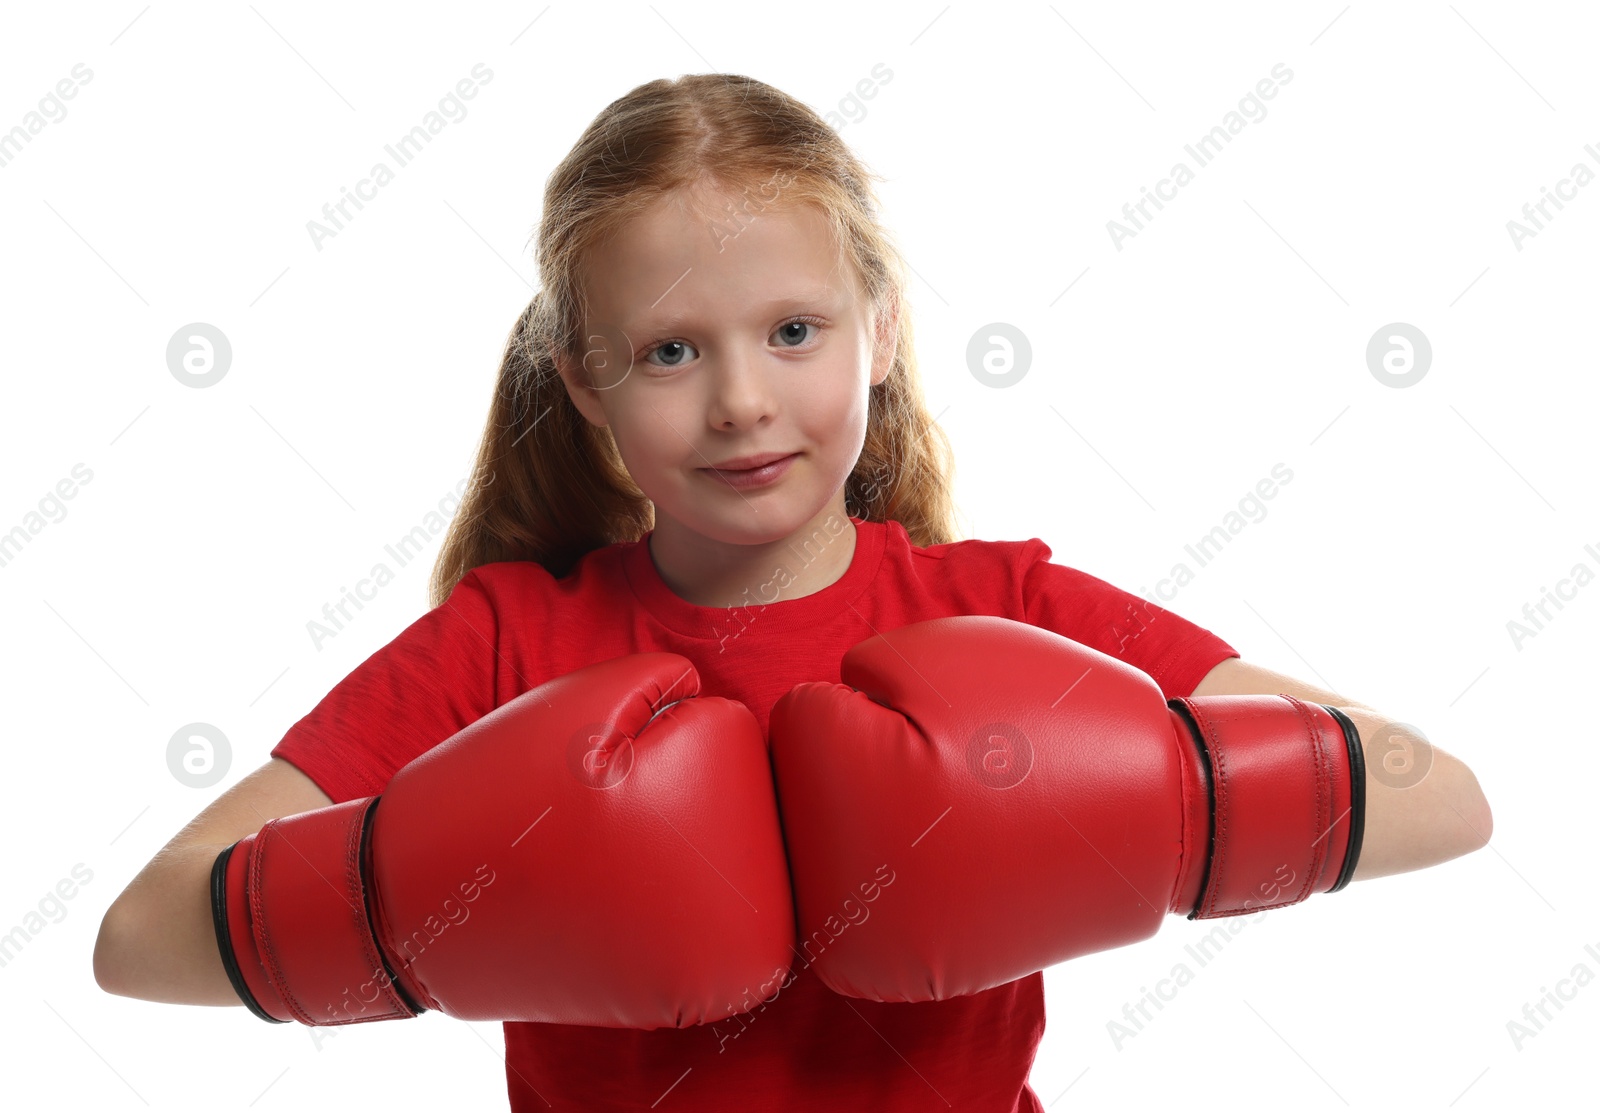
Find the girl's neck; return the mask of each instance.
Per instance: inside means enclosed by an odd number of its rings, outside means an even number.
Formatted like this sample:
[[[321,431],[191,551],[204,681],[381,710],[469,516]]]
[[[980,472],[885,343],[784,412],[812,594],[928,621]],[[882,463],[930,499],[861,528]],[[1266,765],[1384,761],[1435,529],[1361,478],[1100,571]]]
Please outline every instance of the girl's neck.
[[[649,538],[650,556],[663,582],[679,597],[696,606],[724,608],[765,604],[808,596],[837,582],[850,567],[856,548],[856,527],[842,506],[830,507],[789,536],[767,543],[739,544],[715,541],[669,520],[659,519]]]

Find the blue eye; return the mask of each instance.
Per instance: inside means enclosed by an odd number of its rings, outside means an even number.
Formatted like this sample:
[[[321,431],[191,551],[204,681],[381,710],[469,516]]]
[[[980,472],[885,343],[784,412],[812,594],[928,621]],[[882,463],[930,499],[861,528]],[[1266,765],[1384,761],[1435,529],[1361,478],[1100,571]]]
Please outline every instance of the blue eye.
[[[798,340],[803,343],[806,338],[804,330],[808,326],[814,329],[819,329],[820,325],[816,322],[805,319],[799,319],[785,323],[776,330],[774,335],[788,337],[793,335],[787,331],[798,327],[801,331]],[[798,344],[790,345],[786,343],[785,346],[799,346]]]
[[[658,367],[675,368],[692,361],[693,357],[684,353],[698,353],[694,346],[680,340],[665,339],[656,341],[641,354],[640,358]],[[808,339],[805,332],[807,326],[818,332],[825,323],[817,318],[803,317],[787,321],[774,330],[773,337],[778,339],[778,347],[793,349],[803,347]],[[653,359],[659,352],[665,356],[663,363]],[[815,331],[809,339],[815,341]]]
[[[644,357],[648,360],[657,353],[674,349],[686,349],[693,351],[692,346],[680,341],[665,341],[649,350]],[[674,367],[680,365],[678,361],[656,365],[660,366]],[[681,351],[679,355],[681,360]]]

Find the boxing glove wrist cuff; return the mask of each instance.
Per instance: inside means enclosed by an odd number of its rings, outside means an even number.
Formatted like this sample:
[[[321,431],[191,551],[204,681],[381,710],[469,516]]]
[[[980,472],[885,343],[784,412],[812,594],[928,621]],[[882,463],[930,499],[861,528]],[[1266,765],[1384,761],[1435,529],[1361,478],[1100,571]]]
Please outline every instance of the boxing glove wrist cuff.
[[[1350,775],[1350,792],[1351,796],[1348,839],[1343,864],[1335,883],[1327,892],[1336,892],[1344,888],[1352,878],[1360,856],[1364,831],[1366,775],[1362,742],[1358,729],[1342,709],[1329,705],[1319,705],[1337,720],[1343,732]]]
[[[1210,804],[1209,840],[1204,852],[1205,874],[1187,914],[1190,920],[1240,915],[1302,902],[1314,892],[1335,892],[1351,880],[1360,852],[1365,812],[1365,770],[1359,734],[1342,710],[1305,703],[1291,696],[1242,695],[1174,699],[1169,702],[1197,750]]]
[[[275,820],[221,852],[213,865],[211,883],[213,922],[224,967],[235,990],[252,1014],[272,1022],[296,1021],[313,1027],[408,1017],[426,1010],[392,966],[377,938],[370,911],[368,849],[372,818],[381,797],[370,797]]]
[[[242,961],[232,942],[230,924],[237,925],[242,934],[248,932],[249,916],[242,883],[229,884],[228,877],[230,869],[242,872],[249,856],[249,845],[255,836],[251,835],[223,849],[213,863],[210,880],[210,895],[214,929],[223,966],[233,988],[247,1009],[260,1019],[273,1023],[287,1023],[286,1008],[265,977],[258,962],[251,961],[250,947],[241,947],[244,957]]]

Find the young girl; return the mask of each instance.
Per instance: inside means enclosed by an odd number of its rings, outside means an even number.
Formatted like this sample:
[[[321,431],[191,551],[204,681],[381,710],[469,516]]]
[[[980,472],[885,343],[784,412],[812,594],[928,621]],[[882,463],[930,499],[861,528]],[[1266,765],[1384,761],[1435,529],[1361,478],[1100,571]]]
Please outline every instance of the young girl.
[[[948,442],[924,409],[902,263],[880,225],[869,174],[816,112],[749,77],[712,73],[646,83],[605,108],[548,181],[537,252],[543,286],[512,330],[469,489],[433,569],[430,610],[338,684],[272,751],[272,760],[211,805],[138,876],[107,914],[95,952],[96,977],[107,991],[159,1001],[239,1005],[221,962],[205,892],[217,852],[273,819],[381,793],[400,768],[524,691],[594,663],[657,649],[682,654],[698,669],[702,692],[741,700],[766,731],[774,702],[801,681],[838,680],[844,651],[875,634],[945,615],[995,615],[1045,628],[1137,666],[1171,696],[1283,692],[1344,709],[1370,740],[1383,721],[1363,706],[1243,661],[1215,634],[1088,574],[1052,563],[1045,543],[955,540]],[[1042,973],[979,993],[926,1004],[882,1003],[836,995],[797,962],[793,978],[762,1008],[724,1023],[650,1030],[506,1022],[506,1067],[512,1109],[1043,1110],[1027,1081],[1044,1026]],[[1488,840],[1492,819],[1470,770],[1435,748],[1426,778],[1402,788],[1369,778],[1365,840],[1356,880],[1419,868],[1471,851]]]

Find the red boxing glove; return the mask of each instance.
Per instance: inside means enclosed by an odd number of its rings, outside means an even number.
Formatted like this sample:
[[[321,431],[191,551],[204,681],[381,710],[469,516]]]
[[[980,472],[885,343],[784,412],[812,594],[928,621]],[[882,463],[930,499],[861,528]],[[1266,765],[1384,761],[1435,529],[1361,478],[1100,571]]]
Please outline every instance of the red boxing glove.
[[[916,623],[866,640],[844,655],[841,684],[805,682],[784,695],[772,710],[769,733],[804,958],[836,993],[886,1002],[927,1002],[980,992],[1074,957],[1136,942],[1153,935],[1167,912],[1210,919],[1290,905],[1345,886],[1356,867],[1363,827],[1365,774],[1359,736],[1343,712],[1280,694],[1164,699],[1153,679],[1133,666],[1033,625],[990,616],[959,616]]]
[[[793,908],[767,750],[757,720],[741,702],[700,697],[698,672],[679,654],[643,653],[599,663],[550,681],[505,704],[398,770],[383,794],[270,821],[217,856],[211,878],[213,916],[223,962],[242,1001],[261,1019],[321,1026],[410,1017],[429,1008],[464,1020],[504,1020],[649,1029],[724,1020],[789,972],[794,942]]]

